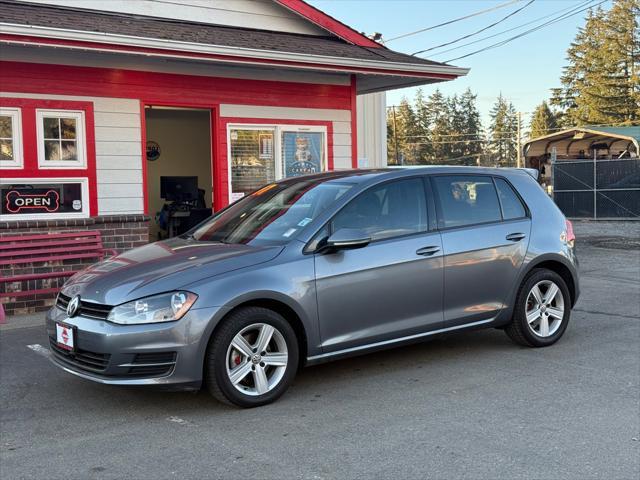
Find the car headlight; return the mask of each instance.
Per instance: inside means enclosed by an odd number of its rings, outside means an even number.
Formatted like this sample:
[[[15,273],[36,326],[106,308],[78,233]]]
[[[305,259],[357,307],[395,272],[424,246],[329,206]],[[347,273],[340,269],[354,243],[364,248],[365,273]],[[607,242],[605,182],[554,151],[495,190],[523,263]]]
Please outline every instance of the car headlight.
[[[107,321],[115,323],[128,325],[133,324],[144,324],[177,321],[185,315],[197,299],[197,295],[189,292],[179,291],[152,296],[136,300],[114,307],[108,316]]]

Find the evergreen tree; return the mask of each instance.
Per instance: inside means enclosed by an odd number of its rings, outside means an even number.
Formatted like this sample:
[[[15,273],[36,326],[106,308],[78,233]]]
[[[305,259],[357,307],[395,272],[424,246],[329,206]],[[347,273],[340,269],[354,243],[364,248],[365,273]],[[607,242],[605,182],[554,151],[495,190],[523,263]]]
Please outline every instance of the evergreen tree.
[[[512,103],[508,101],[500,94],[490,113],[491,122],[490,127],[490,139],[489,144],[492,163],[498,166],[514,166],[517,154],[515,138],[517,127],[517,118],[515,109]]]
[[[407,99],[403,97],[398,107],[389,109],[387,126],[388,130],[388,134],[387,139],[389,155],[392,164],[396,164],[396,160],[398,164],[414,164],[418,163],[417,144],[419,132],[416,123],[416,119],[414,111]],[[398,158],[396,159],[396,147]]]
[[[430,130],[431,152],[430,163],[444,163],[450,156],[450,146],[451,136],[449,104],[445,96],[441,93],[439,89],[436,89],[433,94],[429,96],[426,106],[428,111],[428,123]]]
[[[427,163],[429,158],[432,154],[431,138],[429,124],[429,112],[426,100],[423,93],[422,89],[417,89],[414,101],[415,123],[416,142],[420,142],[416,145],[417,159],[417,163],[422,164]]]
[[[530,125],[530,138],[532,139],[550,134],[557,130],[558,126],[556,117],[549,107],[546,101],[543,101],[534,111]]]
[[[482,126],[480,118],[480,114],[476,104],[477,95],[473,94],[470,88],[468,88],[459,98],[459,108],[462,113],[462,126],[460,131],[464,136],[460,137],[463,143],[462,156],[467,157],[460,162],[466,165],[477,165],[484,148]]]
[[[564,126],[591,124],[609,124],[632,123],[640,121],[640,83],[638,75],[640,68],[640,40],[638,30],[638,19],[640,15],[640,0],[615,0],[609,13],[599,8],[588,13],[584,27],[580,28],[567,53],[568,64],[563,71],[560,88],[553,89],[552,103],[563,110],[562,122]]]

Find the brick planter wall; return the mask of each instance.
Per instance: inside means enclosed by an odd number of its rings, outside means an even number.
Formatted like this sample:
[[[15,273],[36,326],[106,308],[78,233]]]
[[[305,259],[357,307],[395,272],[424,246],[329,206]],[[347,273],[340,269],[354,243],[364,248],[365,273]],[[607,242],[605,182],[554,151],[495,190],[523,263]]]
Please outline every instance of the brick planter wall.
[[[121,252],[149,243],[149,217],[144,215],[111,215],[83,219],[61,220],[40,220],[5,222],[0,222],[0,237],[33,234],[40,234],[97,230],[101,232],[103,246]],[[92,264],[96,259],[71,259],[52,262],[40,262],[18,268],[14,267],[0,267],[0,277],[5,277],[22,274],[76,270]],[[55,294],[36,294],[20,297],[0,297],[0,301],[3,305],[7,315],[11,315],[37,312],[48,310],[55,300]],[[12,292],[61,287],[67,277],[0,284],[0,292]]]

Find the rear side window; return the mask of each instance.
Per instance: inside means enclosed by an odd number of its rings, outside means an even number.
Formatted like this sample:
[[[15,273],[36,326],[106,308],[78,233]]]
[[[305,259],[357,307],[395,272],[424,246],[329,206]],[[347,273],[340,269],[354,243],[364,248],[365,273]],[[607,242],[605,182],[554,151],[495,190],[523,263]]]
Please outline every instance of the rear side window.
[[[501,202],[504,220],[506,220],[522,218],[526,216],[526,209],[512,187],[502,178],[495,178],[496,185],[499,197]]]
[[[453,175],[451,176],[436,176],[432,177],[435,186],[436,194],[440,204],[441,211],[440,228],[456,227],[502,220],[500,205],[492,178],[488,176],[462,175]]]
[[[413,179],[401,180],[373,187],[359,195],[348,204],[332,219],[332,231],[334,232],[342,228],[354,228],[363,230],[371,235],[372,240],[378,240],[427,231],[427,216],[424,184],[422,179],[414,178]]]

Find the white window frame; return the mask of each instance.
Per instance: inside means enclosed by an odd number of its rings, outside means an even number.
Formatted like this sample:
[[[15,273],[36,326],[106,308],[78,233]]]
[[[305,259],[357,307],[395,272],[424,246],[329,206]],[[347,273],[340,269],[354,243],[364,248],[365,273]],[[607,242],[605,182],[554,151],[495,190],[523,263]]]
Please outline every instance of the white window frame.
[[[80,110],[62,110],[36,109],[37,143],[38,163],[39,169],[87,169],[85,118],[84,111]],[[44,135],[44,129],[43,120],[45,117],[50,118],[74,118],[76,121],[76,143],[78,159],[74,161],[68,160],[45,160]]]
[[[8,221],[49,220],[84,218],[89,218],[90,214],[90,208],[89,185],[88,178],[80,177],[59,177],[55,178],[0,178],[0,185],[8,185],[21,184],[36,185],[56,183],[78,183],[81,185],[82,199],[82,210],[77,212],[55,213],[19,214],[6,215],[0,214],[0,221]]]
[[[12,127],[13,159],[14,160],[0,160],[0,169],[22,169],[24,166],[24,162],[22,146],[22,126],[21,109],[13,107],[0,107],[0,115],[11,117]]]
[[[233,192],[232,189],[232,172],[231,143],[231,130],[257,130],[272,131],[274,134],[274,142],[273,146],[275,166],[275,182],[284,178],[281,143],[282,139],[282,133],[287,132],[291,132],[310,133],[315,132],[324,133],[324,137],[322,167],[323,172],[328,171],[328,130],[326,126],[320,125],[275,124],[251,124],[236,123],[232,124],[227,124],[227,149],[228,171],[228,201],[231,202],[238,199],[232,199]]]

